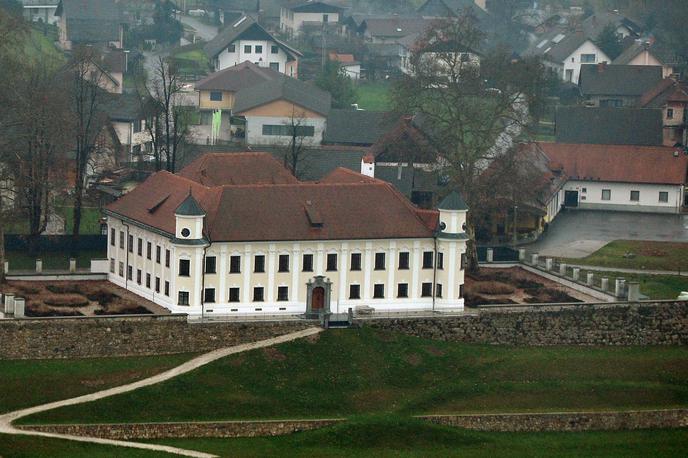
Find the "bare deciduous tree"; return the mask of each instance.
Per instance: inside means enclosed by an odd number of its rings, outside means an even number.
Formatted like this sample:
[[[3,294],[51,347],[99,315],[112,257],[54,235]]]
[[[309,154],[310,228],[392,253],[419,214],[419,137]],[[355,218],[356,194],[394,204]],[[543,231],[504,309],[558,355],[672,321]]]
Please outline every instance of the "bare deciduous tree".
[[[289,136],[289,141],[283,149],[284,164],[292,173],[296,178],[300,178],[303,173],[304,162],[307,158],[307,145],[304,144],[304,141],[307,136],[307,131],[313,128],[307,122],[307,118],[305,118],[303,113],[296,110],[296,107],[292,107],[292,112],[290,117],[284,124],[287,128]]]
[[[470,207],[475,208],[481,205],[481,200],[489,198],[489,190],[481,189],[478,177],[494,159],[511,151],[516,137],[525,134],[529,122],[528,107],[536,103],[537,87],[541,82],[545,71],[538,61],[513,61],[509,54],[495,50],[476,59],[485,35],[470,16],[462,16],[454,19],[439,21],[419,40],[411,59],[411,73],[396,85],[394,95],[395,105],[400,113],[415,114],[421,122],[421,127],[439,154],[438,160],[442,173],[450,188],[459,190]],[[478,268],[474,221],[469,212],[467,227],[468,243],[468,269],[475,272]]]

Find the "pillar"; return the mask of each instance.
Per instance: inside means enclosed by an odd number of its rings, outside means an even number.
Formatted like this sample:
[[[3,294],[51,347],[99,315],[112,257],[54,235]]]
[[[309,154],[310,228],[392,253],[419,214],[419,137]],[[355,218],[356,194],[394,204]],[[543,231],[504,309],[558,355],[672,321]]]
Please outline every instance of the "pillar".
[[[4,264],[3,269],[4,267],[4,273],[7,274],[9,273],[9,261],[5,261]]]
[[[71,273],[75,273],[76,271],[76,259],[74,258],[70,258],[69,261],[69,272]]]
[[[492,263],[494,259],[494,252],[492,248],[487,248],[486,253],[486,262],[488,263]]]
[[[36,258],[36,265],[35,269],[37,273],[41,273],[43,269],[43,263],[42,259],[38,258],[37,260]]]
[[[553,259],[551,258],[547,258],[545,262],[546,269],[547,271],[551,271],[553,267]]]
[[[623,278],[617,278],[615,282],[615,297],[620,298],[624,296],[624,284],[625,282]]]
[[[25,299],[23,298],[18,297],[14,299],[14,317],[17,318],[23,318],[25,315]]]
[[[628,285],[628,301],[633,301],[631,302],[638,301],[640,298],[640,293],[639,282],[629,282]]]
[[[588,273],[587,276],[587,280],[586,282],[588,286],[593,286],[594,284],[594,274],[592,273]]]
[[[580,277],[580,268],[573,268],[573,272],[572,277],[574,281],[578,281]]]
[[[519,255],[519,261],[524,262],[526,258],[526,250],[522,248],[521,247],[518,251]]]
[[[560,275],[565,276],[566,276],[567,270],[567,264],[563,263],[561,263],[559,267],[559,271]]]
[[[4,312],[7,316],[14,313],[14,294],[12,293],[8,293],[4,294]]]
[[[602,277],[601,280],[601,289],[604,291],[608,291],[609,285],[609,279],[606,277]]]
[[[533,260],[531,261],[533,265],[537,266],[538,264],[539,259],[539,255],[537,253],[533,253],[531,259]]]

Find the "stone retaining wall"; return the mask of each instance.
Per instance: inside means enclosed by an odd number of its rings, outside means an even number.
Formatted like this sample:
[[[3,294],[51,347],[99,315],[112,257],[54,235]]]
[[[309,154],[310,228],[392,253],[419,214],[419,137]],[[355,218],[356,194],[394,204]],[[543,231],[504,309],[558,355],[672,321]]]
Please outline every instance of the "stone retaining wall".
[[[210,351],[214,349],[262,340],[308,328],[318,323],[305,320],[258,322],[226,322],[189,324],[185,315],[60,318],[0,320],[0,359],[80,358],[149,355]]]
[[[355,324],[431,339],[472,343],[490,344],[543,346],[550,345],[688,345],[688,302],[658,302],[656,303],[575,305],[531,307],[500,307],[480,309],[476,316],[453,316],[443,317],[391,319],[372,318],[355,320]]]
[[[529,432],[562,431],[566,432],[596,430],[625,430],[659,428],[678,428],[688,426],[688,409],[670,410],[611,412],[585,413],[543,413],[476,415],[448,415],[424,416],[419,417],[437,424],[464,428],[474,430],[500,432]]]
[[[225,438],[271,436],[290,434],[296,432],[317,429],[332,425],[346,420],[342,419],[318,419],[314,420],[241,421],[213,422],[179,423],[146,423],[124,424],[100,424],[44,425],[21,426],[19,429],[51,433],[93,437],[117,440],[174,438],[197,438],[204,437]]]

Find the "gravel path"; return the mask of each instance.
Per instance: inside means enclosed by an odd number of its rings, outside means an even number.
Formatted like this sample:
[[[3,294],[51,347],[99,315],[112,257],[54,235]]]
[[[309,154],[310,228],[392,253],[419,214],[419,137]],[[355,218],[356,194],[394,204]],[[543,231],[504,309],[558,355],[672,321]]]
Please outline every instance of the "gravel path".
[[[111,440],[93,437],[86,437],[48,433],[17,429],[12,426],[12,422],[23,417],[57,408],[99,400],[108,397],[133,391],[148,386],[163,382],[196,369],[224,357],[235,354],[260,348],[268,347],[317,334],[323,330],[322,328],[308,328],[308,329],[261,341],[215,350],[197,357],[181,365],[151,377],[128,384],[73,398],[41,405],[4,414],[0,416],[0,434],[25,435],[46,437],[100,444],[151,450],[192,457],[207,458],[216,456],[211,454],[167,446],[126,441]]]

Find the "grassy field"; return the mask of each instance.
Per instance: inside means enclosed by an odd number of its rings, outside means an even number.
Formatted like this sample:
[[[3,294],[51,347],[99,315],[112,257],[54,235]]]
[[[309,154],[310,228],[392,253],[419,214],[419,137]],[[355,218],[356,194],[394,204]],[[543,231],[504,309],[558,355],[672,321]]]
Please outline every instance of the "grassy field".
[[[66,251],[39,252],[36,256],[32,256],[23,251],[7,251],[5,255],[10,264],[10,270],[31,270],[35,269],[35,263],[37,256],[43,260],[43,268],[46,270],[67,270],[69,266],[70,253]],[[79,252],[75,257],[77,261],[77,268],[89,268],[91,259],[106,259],[107,255],[106,251],[92,250],[85,250]]]
[[[357,100],[360,108],[363,109],[373,111],[386,111],[392,109],[390,92],[391,90],[391,83],[383,81],[378,81],[376,82],[365,82],[356,86]]]
[[[688,271],[688,243],[637,241],[616,240],[610,243],[594,253],[582,259],[569,259],[565,261],[575,264],[590,265],[605,267],[650,270]],[[632,253],[634,257],[626,257],[626,253]]]
[[[100,234],[100,219],[102,215],[100,208],[90,207],[82,208],[82,218],[81,222],[80,233],[86,235]],[[69,206],[56,206],[54,210],[58,215],[64,219],[65,223],[65,233],[71,234],[73,229],[73,207]],[[29,230],[27,221],[18,221],[7,224],[6,233],[11,234],[27,234]]]
[[[173,457],[174,455],[134,449],[89,444],[63,440],[50,439],[38,437],[4,435],[0,434],[0,456],[4,458],[35,458],[39,457],[62,458],[114,458],[118,457],[141,458]]]
[[[363,414],[384,414],[407,415],[429,413],[493,412],[668,408],[688,405],[688,349],[680,347],[604,348],[570,347],[539,348],[486,346],[439,342],[364,329],[341,331],[329,331],[319,336],[226,358],[162,384],[92,403],[55,410],[22,420],[31,423],[186,421],[236,419],[346,417]]]
[[[652,299],[664,300],[667,299],[676,299],[681,291],[688,291],[688,277],[684,276],[653,275],[645,274],[634,274],[609,271],[589,271],[581,269],[581,278],[584,280],[588,272],[592,272],[595,276],[595,284],[599,287],[601,277],[609,277],[609,286],[612,291],[617,278],[623,278],[627,281],[636,281],[640,283],[640,293]]]
[[[3,388],[0,392],[0,413],[16,410],[57,400],[69,398],[123,384],[150,376],[180,364],[190,359],[192,355],[167,355],[161,356],[56,360],[20,360],[14,361],[0,360],[0,384]],[[1,451],[0,456],[4,456]]]

